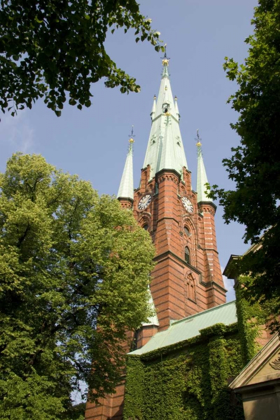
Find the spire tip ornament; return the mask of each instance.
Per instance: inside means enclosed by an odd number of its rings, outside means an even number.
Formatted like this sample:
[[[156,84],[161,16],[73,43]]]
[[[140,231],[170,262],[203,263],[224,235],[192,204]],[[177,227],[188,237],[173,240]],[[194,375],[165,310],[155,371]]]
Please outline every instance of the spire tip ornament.
[[[197,141],[196,146],[200,147],[201,145],[202,147],[201,139],[199,133],[199,129],[197,129],[197,136],[195,140]]]
[[[130,139],[129,138],[129,143],[131,144],[135,142],[134,137],[135,137],[134,132],[134,125],[132,125],[131,132],[129,135]]]
[[[162,58],[162,65],[164,66],[168,66],[169,64],[169,60],[171,59],[167,57],[167,53],[166,50],[167,44],[164,45],[165,51],[164,56]]]

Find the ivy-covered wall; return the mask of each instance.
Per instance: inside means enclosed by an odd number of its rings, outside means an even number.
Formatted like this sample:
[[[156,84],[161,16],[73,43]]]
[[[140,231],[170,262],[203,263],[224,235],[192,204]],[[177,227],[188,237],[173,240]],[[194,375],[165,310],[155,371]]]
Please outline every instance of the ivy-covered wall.
[[[240,338],[243,361],[244,365],[250,361],[261,348],[261,346],[258,342],[258,339],[261,335],[261,331],[267,322],[270,326],[273,321],[273,313],[275,308],[273,299],[260,303],[260,302],[248,299],[248,293],[247,286],[251,285],[255,280],[249,276],[240,275],[235,283],[236,301],[236,306],[238,322],[238,329]]]
[[[125,402],[124,411],[124,420],[244,420],[242,406],[229,391],[227,386],[230,380],[239,373],[243,366],[241,343],[237,329],[237,325],[227,327],[221,323],[201,331],[201,335],[185,342],[139,356],[128,355]]]

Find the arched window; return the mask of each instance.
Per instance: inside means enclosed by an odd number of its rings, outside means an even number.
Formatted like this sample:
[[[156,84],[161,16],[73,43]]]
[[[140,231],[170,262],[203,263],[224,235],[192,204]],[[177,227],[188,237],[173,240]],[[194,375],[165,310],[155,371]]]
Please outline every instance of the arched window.
[[[190,252],[188,247],[185,247],[185,260],[189,265],[190,263]]]
[[[148,230],[148,226],[149,228],[148,224],[144,224],[143,227],[143,229]]]
[[[191,236],[190,232],[188,228],[188,227],[187,228],[185,225],[184,230],[185,233],[188,237]]]

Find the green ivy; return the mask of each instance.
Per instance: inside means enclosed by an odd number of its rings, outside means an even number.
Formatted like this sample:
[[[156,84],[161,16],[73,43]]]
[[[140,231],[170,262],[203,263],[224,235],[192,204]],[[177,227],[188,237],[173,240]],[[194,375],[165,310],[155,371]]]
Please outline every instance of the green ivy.
[[[140,420],[144,419],[142,414],[144,407],[144,400],[143,396],[144,392],[144,367],[139,357],[128,357],[128,360],[126,368],[126,410],[127,418]]]
[[[222,324],[218,324],[212,327],[202,330],[200,336],[186,342],[155,351],[141,356],[129,355],[127,362],[127,376],[124,412],[124,420],[244,420],[243,411],[241,401],[235,407],[231,405],[231,395],[227,385],[229,379],[237,375],[243,367],[241,344],[236,326],[227,327]]]
[[[252,303],[245,299],[244,295],[244,291],[246,291],[246,282],[251,281],[251,277],[241,276],[237,282],[235,287],[236,295],[236,305],[238,321],[238,329],[240,334],[241,348],[243,361],[244,365],[246,364],[254,357],[258,350],[256,339],[259,334],[259,325],[265,322],[265,316],[264,312],[258,302]]]

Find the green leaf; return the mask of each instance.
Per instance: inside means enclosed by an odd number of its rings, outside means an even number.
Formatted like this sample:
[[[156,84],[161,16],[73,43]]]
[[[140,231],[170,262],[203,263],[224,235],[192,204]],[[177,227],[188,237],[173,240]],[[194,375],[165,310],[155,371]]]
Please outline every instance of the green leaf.
[[[39,155],[24,155],[19,153],[12,156],[7,163],[6,173],[0,174],[0,204],[1,208],[0,227],[0,263],[1,281],[0,306],[1,310],[0,339],[1,372],[0,383],[0,418],[6,419],[8,414],[11,418],[56,420],[75,417],[71,409],[71,392],[79,390],[78,380],[84,380],[94,392],[95,399],[112,392],[116,384],[121,380],[126,353],[123,344],[128,330],[135,330],[149,315],[147,306],[149,274],[153,267],[154,250],[149,234],[137,225],[131,212],[123,211],[117,199],[107,196],[99,197],[90,183],[58,170]],[[96,328],[97,312],[99,329]]]
[[[64,2],[62,7],[60,3],[52,2],[46,8],[40,1],[35,1],[32,7],[15,0],[12,7],[10,3],[5,1],[1,3],[0,16],[1,28],[6,37],[0,55],[2,77],[0,87],[1,109],[3,113],[8,107],[7,101],[2,98],[9,98],[13,101],[15,110],[22,106],[31,108],[32,102],[42,97],[49,108],[53,110],[62,109],[61,104],[65,102],[65,97],[76,98],[70,104],[84,104],[91,95],[90,91],[92,84],[103,79],[106,86],[112,88],[120,85],[126,73],[118,69],[111,57],[104,53],[104,44],[108,31],[114,32],[116,28],[124,28],[125,34],[130,28],[135,31],[135,41],[144,40],[157,47],[163,44],[151,28],[150,22],[139,12],[139,6],[136,0],[132,0],[127,3],[123,2],[121,10],[114,2],[107,2],[105,8],[102,3],[98,8],[98,1],[93,11],[88,1],[76,2]],[[37,13],[30,12],[31,9]]]

